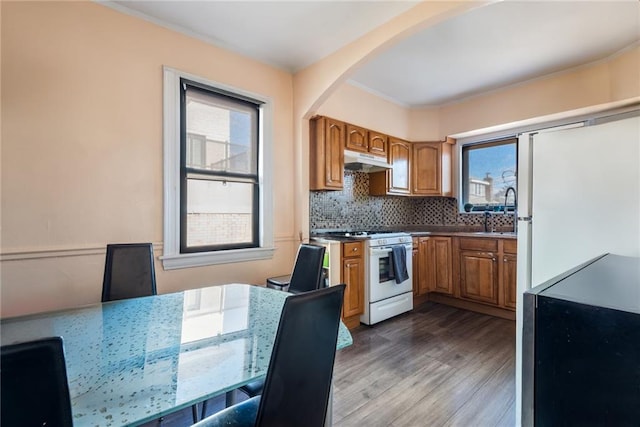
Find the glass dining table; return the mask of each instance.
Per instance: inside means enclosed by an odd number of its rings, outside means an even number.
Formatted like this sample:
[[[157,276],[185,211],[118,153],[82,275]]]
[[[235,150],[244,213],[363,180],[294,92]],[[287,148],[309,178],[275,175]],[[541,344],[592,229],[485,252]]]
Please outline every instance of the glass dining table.
[[[281,312],[287,293],[258,286],[242,284],[229,284],[154,296],[109,302],[66,310],[4,319],[0,320],[0,333],[2,345],[51,336],[63,336],[74,426],[113,426],[138,425],[235,389],[263,377],[266,373]],[[337,349],[352,345],[352,337],[342,322],[339,329]]]

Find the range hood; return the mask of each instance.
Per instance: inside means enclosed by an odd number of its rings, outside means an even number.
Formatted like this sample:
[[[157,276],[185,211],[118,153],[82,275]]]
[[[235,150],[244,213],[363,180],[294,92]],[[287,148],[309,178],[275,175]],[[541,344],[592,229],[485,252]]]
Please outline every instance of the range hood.
[[[366,153],[362,153],[350,150],[344,150],[344,157],[345,169],[355,171],[361,171],[366,173],[384,171],[392,167],[387,161],[385,157],[377,156]]]

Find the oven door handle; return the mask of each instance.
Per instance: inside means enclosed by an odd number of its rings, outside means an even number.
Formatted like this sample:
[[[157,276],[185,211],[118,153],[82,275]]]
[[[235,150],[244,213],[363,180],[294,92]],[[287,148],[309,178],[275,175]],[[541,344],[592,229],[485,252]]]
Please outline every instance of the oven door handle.
[[[370,250],[370,254],[373,255],[385,255],[390,253],[391,252],[391,248],[384,249],[380,248],[371,248]]]
[[[392,247],[373,247],[375,248],[370,248],[370,254],[373,255],[384,255],[388,254],[392,251]],[[408,253],[412,250],[412,245],[404,245]]]

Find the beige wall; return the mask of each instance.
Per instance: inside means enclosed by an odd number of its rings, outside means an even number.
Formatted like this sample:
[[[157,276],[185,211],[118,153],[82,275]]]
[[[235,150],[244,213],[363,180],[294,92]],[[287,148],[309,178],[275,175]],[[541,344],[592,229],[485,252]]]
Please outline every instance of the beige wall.
[[[640,46],[635,46],[598,62],[472,97],[440,107],[428,107],[411,109],[375,95],[349,83],[344,83],[336,87],[318,109],[316,113],[331,117],[412,141],[443,140],[446,136],[573,111],[579,111],[592,106],[606,105],[640,97]]]
[[[105,245],[110,242],[152,241],[161,254],[163,210],[162,117],[162,65],[273,98],[275,109],[273,170],[275,183],[293,182],[292,97],[292,75],[91,2],[2,2],[2,275],[2,317],[100,301]],[[298,241],[293,226],[294,194],[288,186],[274,185],[274,230],[277,249],[274,261],[251,262],[165,272],[157,259],[156,263],[159,293],[233,281],[263,283],[265,277],[289,271]]]
[[[602,61],[498,90],[444,106],[440,108],[440,137],[444,136],[565,112],[603,104],[607,104],[634,98],[640,96],[640,47],[636,46]]]
[[[409,138],[409,118],[410,110],[401,106],[396,103],[389,101],[348,83],[339,86],[316,112],[321,115],[331,117],[356,125],[404,139]]]

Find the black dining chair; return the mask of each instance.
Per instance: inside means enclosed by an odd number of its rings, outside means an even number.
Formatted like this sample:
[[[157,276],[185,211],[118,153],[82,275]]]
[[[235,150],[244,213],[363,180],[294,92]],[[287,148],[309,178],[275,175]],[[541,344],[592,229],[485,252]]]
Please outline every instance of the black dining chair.
[[[322,271],[323,261],[326,247],[307,244],[301,244],[299,247],[291,276],[283,276],[267,279],[267,287],[283,290],[293,293],[297,293],[306,292],[324,287]]]
[[[299,248],[293,270],[292,275],[288,278],[284,276],[276,278],[277,283],[267,281],[267,286],[272,288],[284,290],[295,294],[305,292],[325,287],[322,272],[322,268],[325,250],[325,246],[319,246],[306,244],[302,244]],[[262,393],[264,382],[263,380],[258,380],[245,385],[237,389],[250,397],[254,397]],[[233,403],[233,395],[226,402]]]
[[[28,342],[3,346],[0,350],[1,354],[0,363],[0,414],[2,425],[7,426],[26,426],[71,427],[73,423],[63,347],[63,340],[59,337],[51,337]]]
[[[251,398],[221,411],[197,423],[194,427],[241,426],[277,426],[282,427],[293,426],[323,426],[327,415],[343,298],[345,284],[330,287],[290,296],[286,299],[282,312],[264,384],[262,395]]]
[[[130,243],[128,244],[108,244],[107,248],[102,293],[102,302],[154,295],[157,295],[152,243]]]

